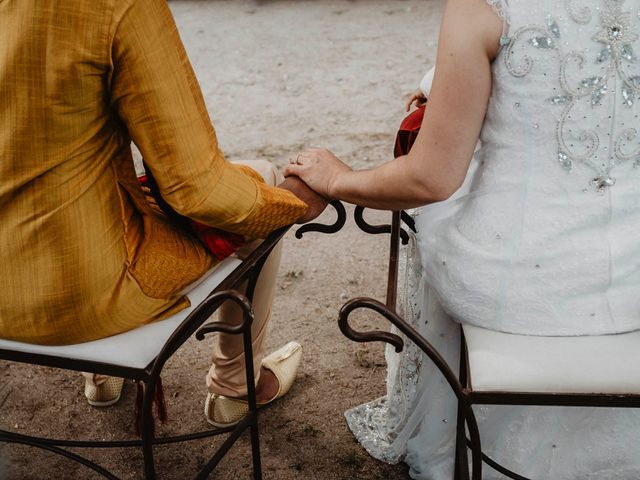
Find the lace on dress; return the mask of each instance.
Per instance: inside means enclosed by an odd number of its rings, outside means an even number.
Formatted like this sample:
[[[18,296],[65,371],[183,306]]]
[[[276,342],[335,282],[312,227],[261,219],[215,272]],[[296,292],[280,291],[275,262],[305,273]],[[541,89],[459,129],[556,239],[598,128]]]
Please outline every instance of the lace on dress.
[[[505,20],[506,16],[506,0],[486,0],[486,1],[493,9],[496,13],[501,19]]]
[[[486,0],[486,1],[503,22],[503,26],[502,33],[500,40],[500,45],[504,46],[508,45],[509,41],[509,35],[508,4],[508,0]]]

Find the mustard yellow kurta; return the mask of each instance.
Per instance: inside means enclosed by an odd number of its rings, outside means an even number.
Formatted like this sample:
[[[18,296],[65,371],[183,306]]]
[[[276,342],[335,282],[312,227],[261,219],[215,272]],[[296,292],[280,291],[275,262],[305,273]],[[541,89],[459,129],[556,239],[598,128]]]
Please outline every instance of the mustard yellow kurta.
[[[0,338],[45,344],[65,344],[86,341],[119,333],[159,318],[187,305],[178,292],[213,266],[214,261],[198,242],[173,228],[147,207],[136,179],[130,151],[131,140],[136,143],[159,184],[163,196],[176,211],[201,222],[249,237],[263,237],[274,229],[289,224],[305,212],[306,205],[287,191],[266,186],[244,169],[227,163],[219,147],[199,88],[165,0],[0,0]]]

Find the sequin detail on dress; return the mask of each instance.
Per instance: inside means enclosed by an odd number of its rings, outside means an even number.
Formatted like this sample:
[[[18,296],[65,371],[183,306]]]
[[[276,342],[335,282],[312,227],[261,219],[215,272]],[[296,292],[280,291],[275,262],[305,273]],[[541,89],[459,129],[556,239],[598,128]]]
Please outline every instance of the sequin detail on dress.
[[[635,127],[625,128],[624,112],[620,112],[620,107],[631,109],[636,101],[640,101],[640,73],[636,51],[634,47],[640,37],[637,32],[638,17],[623,9],[625,0],[603,0],[603,6],[595,22],[590,7],[579,8],[575,1],[565,1],[565,8],[570,19],[578,25],[590,25],[595,31],[592,37],[598,51],[596,55],[589,57],[588,50],[564,52],[561,31],[558,21],[550,14],[546,16],[546,25],[526,25],[518,29],[510,39],[504,59],[507,69],[513,76],[524,77],[530,73],[535,63],[530,55],[524,54],[516,65],[514,49],[525,41],[529,47],[541,51],[555,52],[559,59],[558,78],[559,92],[548,98],[549,103],[564,108],[557,123],[556,138],[558,146],[557,161],[564,170],[571,171],[576,162],[581,162],[589,167],[595,174],[591,181],[596,191],[602,192],[617,183],[611,172],[622,162],[633,163],[634,168],[640,166],[640,134]],[[588,112],[588,108],[609,108],[609,129],[584,127],[572,120],[572,114],[579,109]],[[603,143],[603,132],[611,141],[610,147]],[[598,158],[606,154],[606,160]]]

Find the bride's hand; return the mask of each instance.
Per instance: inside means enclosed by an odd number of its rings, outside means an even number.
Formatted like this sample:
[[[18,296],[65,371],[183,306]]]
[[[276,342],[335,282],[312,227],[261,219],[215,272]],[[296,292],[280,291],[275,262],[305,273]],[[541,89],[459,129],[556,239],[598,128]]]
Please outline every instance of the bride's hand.
[[[415,104],[416,108],[420,107],[426,104],[428,100],[424,94],[421,88],[417,88],[411,95],[408,99],[405,104],[406,110],[408,113],[410,110],[412,105]]]
[[[345,164],[332,153],[325,149],[306,149],[290,159],[290,163],[284,170],[284,176],[290,176],[295,175],[305,182],[309,187],[319,194],[330,199],[334,197],[335,185],[338,178],[342,173],[351,171],[351,168]]]

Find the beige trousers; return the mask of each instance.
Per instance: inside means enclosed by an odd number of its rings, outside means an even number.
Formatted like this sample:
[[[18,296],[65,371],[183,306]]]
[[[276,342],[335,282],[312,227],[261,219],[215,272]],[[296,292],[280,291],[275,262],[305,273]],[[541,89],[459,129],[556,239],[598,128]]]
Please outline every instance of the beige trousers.
[[[244,349],[242,335],[230,335],[219,333],[214,338],[212,364],[206,376],[206,383],[210,392],[233,397],[245,396],[247,392]],[[253,300],[254,318],[252,329],[253,360],[256,385],[259,379],[261,363],[264,353],[264,343],[273,300],[275,294],[276,280],[281,258],[282,243],[279,243],[268,258],[258,279]],[[249,166],[262,175],[267,184],[274,186],[282,182],[284,178],[278,170],[268,161],[257,160],[237,162]],[[220,308],[220,322],[233,325],[241,323],[243,316],[241,309],[234,304],[227,303]],[[99,385],[105,382],[108,377],[89,373],[82,374],[90,384]],[[242,247],[235,255],[243,260],[261,241],[256,241]],[[247,285],[243,285],[239,290],[244,293]]]

